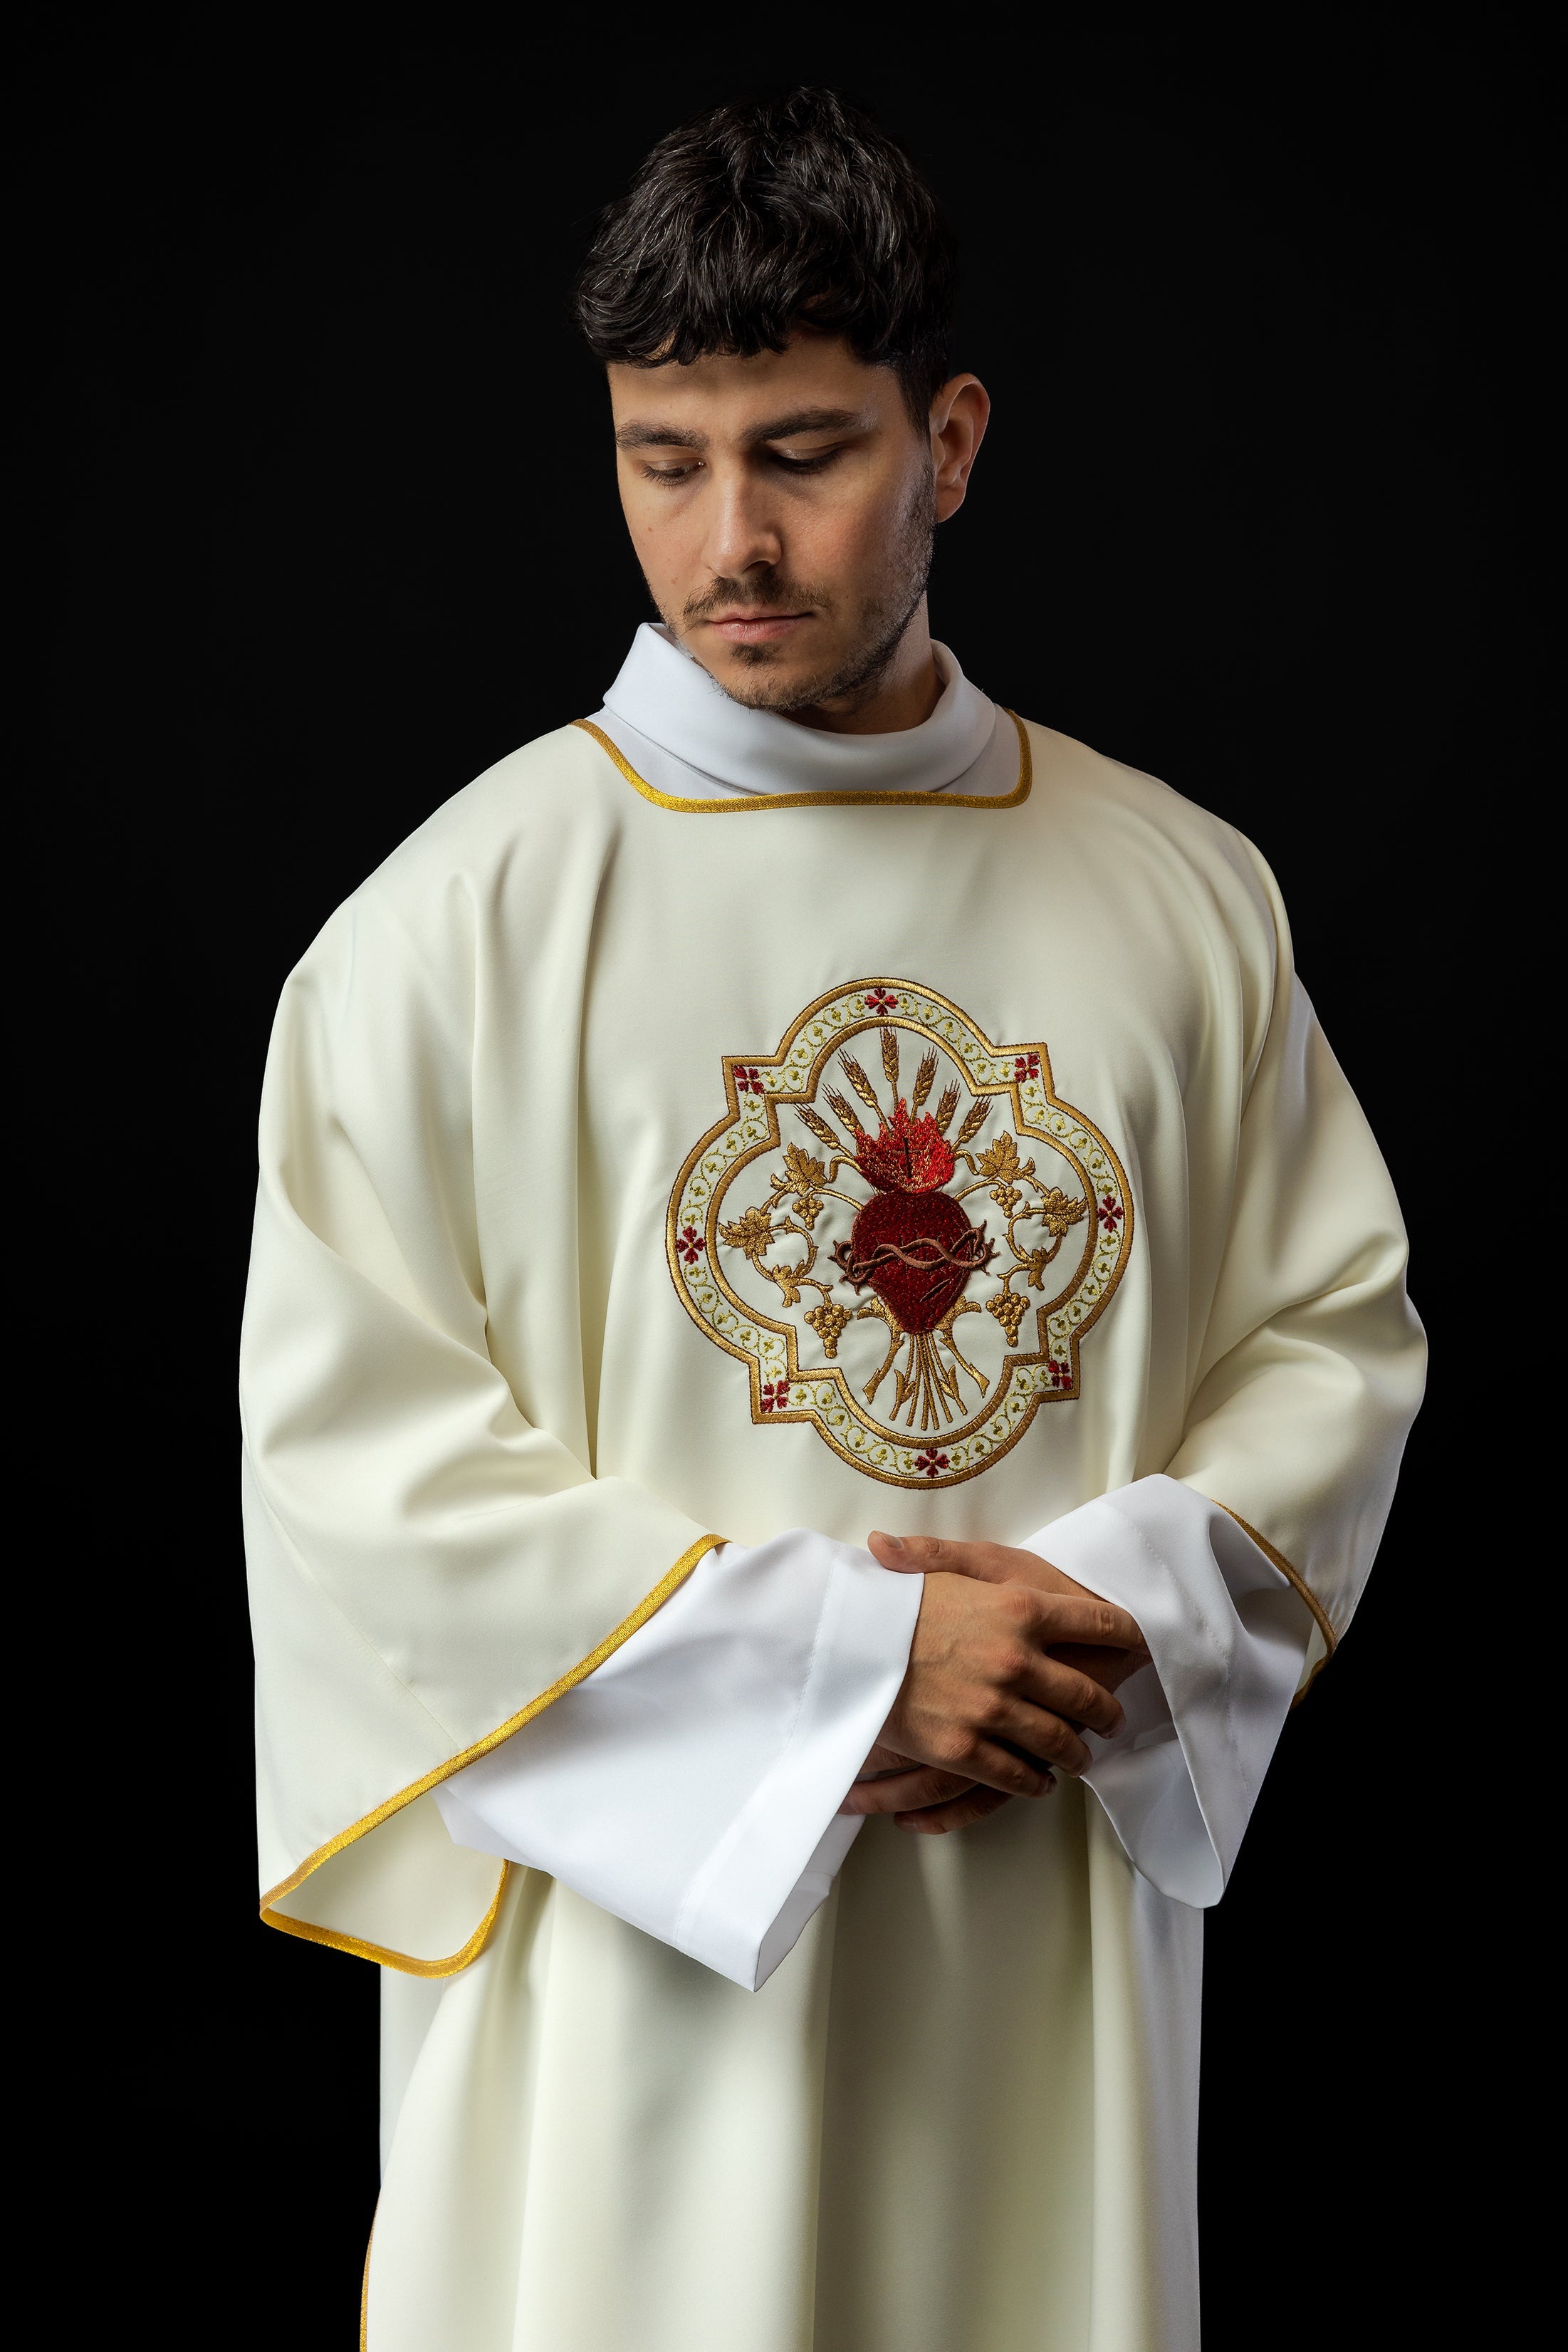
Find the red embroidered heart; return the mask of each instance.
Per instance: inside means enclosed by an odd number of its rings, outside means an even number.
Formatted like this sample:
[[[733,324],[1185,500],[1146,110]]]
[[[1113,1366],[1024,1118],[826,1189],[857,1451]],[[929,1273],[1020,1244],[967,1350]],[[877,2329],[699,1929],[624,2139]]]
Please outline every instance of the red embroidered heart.
[[[984,1228],[971,1225],[958,1202],[945,1192],[881,1192],[858,1210],[849,1244],[840,1244],[833,1255],[856,1290],[870,1286],[888,1307],[904,1331],[920,1335],[936,1328],[960,1295],[970,1275],[988,1264],[996,1245],[986,1242]]]

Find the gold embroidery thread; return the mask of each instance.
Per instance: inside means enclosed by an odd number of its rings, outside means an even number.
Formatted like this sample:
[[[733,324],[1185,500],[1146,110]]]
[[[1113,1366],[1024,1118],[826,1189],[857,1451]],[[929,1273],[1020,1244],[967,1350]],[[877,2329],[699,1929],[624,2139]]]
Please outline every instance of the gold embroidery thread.
[[[1311,1612],[1325,1644],[1324,1652],[1292,1700],[1292,1707],[1300,1705],[1313,1686],[1319,1675],[1336,1652],[1339,1638],[1322,1602],[1290,1560],[1252,1525],[1225,1503],[1218,1506],[1228,1513],[1286,1579]]]
[[[1081,1344],[1119,1284],[1132,1239],[1132,1199],[1119,1160],[1097,1128],[1053,1093],[1045,1045],[995,1046],[963,1010],[935,992],[899,979],[862,980],[817,1000],[790,1026],[776,1053],[724,1056],[727,1111],[690,1153],[670,1196],[665,1256],[678,1297],[707,1339],[747,1365],[753,1423],[808,1423],[851,1467],[886,1483],[919,1488],[956,1485],[988,1469],[1018,1442],[1043,1402],[1069,1402],[1081,1392]]]

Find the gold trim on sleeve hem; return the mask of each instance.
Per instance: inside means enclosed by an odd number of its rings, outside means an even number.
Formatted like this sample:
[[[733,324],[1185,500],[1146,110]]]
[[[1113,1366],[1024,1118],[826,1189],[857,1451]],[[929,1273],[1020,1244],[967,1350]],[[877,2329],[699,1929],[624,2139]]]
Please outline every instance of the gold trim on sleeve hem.
[[[1032,756],[1025,724],[1010,709],[1008,712],[1019,737],[1019,779],[1011,793],[998,796],[959,795],[941,792],[844,790],[772,794],[737,793],[733,796],[702,798],[670,795],[653,786],[632,768],[608,735],[592,721],[583,718],[570,722],[592,738],[611,759],[627,782],[643,798],[658,807],[677,813],[716,814],[779,811],[834,805],[941,807],[999,811],[1018,807],[1030,797],[1032,782]]]
[[[1303,1700],[1338,1646],[1338,1637],[1323,1606],[1296,1569],[1259,1530],[1228,1505],[1221,1503],[1218,1506],[1228,1513],[1291,1585],[1310,1611],[1326,1643],[1325,1655],[1320,1659],[1292,1701],[1292,1707]]]
[[[362,2273],[360,2338],[360,2352],[368,2352],[368,2291],[371,2262],[373,2246],[374,2224],[373,2221],[368,2242]]]
[[[725,1537],[708,1532],[689,1547],[631,1613],[585,1658],[496,1729],[404,1789],[313,1852],[292,1874],[261,1896],[260,1915],[264,1924],[301,1938],[341,1949],[418,1977],[437,1977],[455,1973],[476,1958],[494,1926],[510,1865],[504,1864],[492,1905],[475,1933],[457,1954],[434,1960],[420,1960],[339,1932],[277,1913],[271,1906],[293,1891],[333,1856],[507,1738],[587,1677],[655,1613],[709,1551],[725,1543]]]
[[[343,1951],[405,1974],[429,1979],[456,1974],[479,1956],[494,1927],[512,1864],[502,1863],[494,1898],[475,1933],[456,1954],[433,1960],[420,1960],[344,1933],[264,1908],[261,1915],[264,1924],[302,1939]]]

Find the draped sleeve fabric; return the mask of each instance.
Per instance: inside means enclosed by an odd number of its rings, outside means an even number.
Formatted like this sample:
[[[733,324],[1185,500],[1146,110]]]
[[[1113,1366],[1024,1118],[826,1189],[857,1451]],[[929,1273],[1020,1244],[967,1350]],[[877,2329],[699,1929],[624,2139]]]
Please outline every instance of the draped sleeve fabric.
[[[476,1212],[471,1118],[476,914],[458,878],[434,929],[438,958],[370,883],[336,915],[287,983],[271,1042],[261,1118],[259,1187],[242,1352],[246,1524],[256,1670],[262,1909],[271,1924],[424,1974],[460,1967],[479,1948],[500,1896],[498,1864],[452,1843],[428,1792],[575,1685],[658,1609],[719,1538],[642,1486],[592,1474],[585,1431],[576,1443],[529,1422],[491,1354]],[[569,1041],[559,1069],[536,1074],[561,1158],[570,1160],[576,1078]],[[570,1198],[570,1166],[539,1180]],[[559,1224],[559,1201],[547,1196],[537,1210]]]
[[[864,1549],[794,1528],[757,1548],[728,1544],[711,1552],[665,1606],[547,1714],[445,1783],[434,1798],[457,1843],[542,1870],[605,1910],[751,1990],[779,1966],[828,1893],[862,1823],[837,1810],[881,1731],[904,1675],[925,1580],[883,1570]]]
[[[1084,1734],[1093,1759],[1085,1775],[1133,1864],[1162,1893],[1198,1909],[1216,1904],[1225,1889],[1301,1673],[1314,1622],[1294,1587],[1229,1514],[1179,1482],[1155,1475],[1081,1507],[1031,1537],[1028,1546],[1088,1589],[1128,1610],[1141,1627],[1152,1660],[1121,1686],[1124,1727],[1113,1739]]]
[[[1258,854],[1244,845],[1270,922],[1274,965],[1267,1023],[1244,1095],[1222,1259],[1209,1300],[1180,1444],[1167,1474],[1226,1507],[1295,1588],[1315,1621],[1303,1675],[1308,1682],[1349,1626],[1387,1520],[1406,1439],[1424,1392],[1425,1336],[1406,1294],[1407,1240],[1391,1178],[1365,1118],[1294,971],[1288,923],[1275,880]]]
[[[1154,1662],[1122,1690],[1127,1725],[1114,1742],[1088,1739],[1095,1759],[1087,1775],[1133,1863],[1166,1895],[1202,1908],[1223,1893],[1292,1696],[1301,1696],[1348,1627],[1385,1530],[1406,1439],[1422,1396],[1427,1348],[1406,1289],[1407,1243],[1391,1179],[1359,1104],[1328,1043],[1294,968],[1288,924],[1274,877],[1250,844],[1224,828],[1242,896],[1232,902],[1250,1033],[1230,1151],[1225,1157],[1220,1245],[1196,1341],[1184,1426],[1166,1470],[1111,1489],[1028,1538],[1029,1547],[1137,1618]]]

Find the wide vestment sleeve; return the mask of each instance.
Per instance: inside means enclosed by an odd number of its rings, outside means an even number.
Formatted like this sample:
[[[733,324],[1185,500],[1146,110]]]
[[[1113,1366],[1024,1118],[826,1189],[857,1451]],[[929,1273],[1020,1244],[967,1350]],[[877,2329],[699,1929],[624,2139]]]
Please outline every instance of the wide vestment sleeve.
[[[1208,1306],[1181,1444],[1166,1473],[1227,1508],[1292,1584],[1315,1620],[1305,1678],[1331,1654],[1353,1616],[1387,1519],[1406,1435],[1423,1395],[1425,1337],[1406,1292],[1406,1238],[1393,1183],[1362,1108],[1332,1050],[1293,967],[1288,924],[1272,874],[1250,854],[1272,920],[1275,959],[1268,1022],[1247,1089],[1235,1156],[1224,1253]]]
[[[648,1619],[720,1538],[639,1486],[591,1475],[588,1450],[530,1423],[490,1354],[473,1175],[471,1008],[464,1003],[462,935],[475,910],[455,908],[453,971],[439,972],[370,884],[337,915],[287,982],[275,1026],[263,1097],[258,1199],[242,1350],[246,1530],[256,1670],[262,1914],[275,1926],[425,1975],[455,1970],[479,1949],[499,1901],[504,1867],[450,1841],[428,1793],[580,1681]],[[563,1168],[536,1174],[543,1224],[572,1231],[575,1024],[559,1024],[563,1066],[549,1078]]]
[[[1301,1695],[1350,1622],[1386,1521],[1406,1437],[1422,1395],[1426,1343],[1406,1293],[1406,1241],[1391,1181],[1366,1121],[1293,970],[1288,929],[1272,875],[1234,835],[1261,918],[1257,1021],[1232,1147],[1208,1166],[1228,1166],[1228,1185],[1194,1209],[1221,1212],[1224,1239],[1191,1372],[1182,1439],[1167,1468],[1090,1501],[1040,1530],[1029,1544],[1088,1588],[1128,1609],[1142,1627],[1153,1663],[1124,1685],[1124,1728],[1112,1740],[1086,1735],[1094,1759],[1087,1775],[1134,1863],[1166,1894],[1203,1907],[1222,1895],[1292,1696]]]

